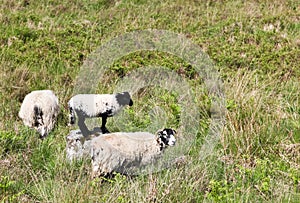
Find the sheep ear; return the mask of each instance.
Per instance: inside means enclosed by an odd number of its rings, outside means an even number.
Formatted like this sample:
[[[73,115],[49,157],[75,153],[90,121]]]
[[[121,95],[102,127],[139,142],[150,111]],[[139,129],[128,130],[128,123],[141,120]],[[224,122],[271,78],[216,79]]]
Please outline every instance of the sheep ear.
[[[158,130],[156,134],[157,134],[158,137],[162,135],[163,134],[163,130]]]

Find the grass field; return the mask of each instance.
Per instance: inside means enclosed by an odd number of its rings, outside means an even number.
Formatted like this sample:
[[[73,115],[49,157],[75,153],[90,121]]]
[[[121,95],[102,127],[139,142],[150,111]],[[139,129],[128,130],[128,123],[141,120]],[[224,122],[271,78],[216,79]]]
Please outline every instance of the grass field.
[[[207,1],[187,0],[169,1],[121,0],[117,1],[93,0],[34,1],[30,0],[0,0],[0,7],[0,195],[0,202],[217,202],[300,202],[300,19],[300,2],[293,0]],[[185,163],[153,174],[128,177],[118,174],[111,179],[91,178],[90,162],[85,160],[70,164],[65,161],[65,138],[69,132],[68,121],[67,102],[73,94],[77,76],[84,63],[97,48],[126,33],[148,29],[165,30],[180,34],[201,48],[213,61],[223,83],[223,89],[226,100],[225,124],[213,153],[203,159],[199,159],[199,151],[205,142],[205,136],[212,120],[210,111],[212,96],[207,91],[202,78],[190,63],[176,55],[159,51],[135,51],[112,62],[98,82],[96,92],[101,93],[112,93],[124,78],[140,68],[149,66],[164,67],[179,75],[188,85],[195,96],[193,105],[200,115],[195,124],[185,131],[195,132],[193,145],[187,154]],[[182,120],[180,116],[183,109],[178,103],[180,95],[155,86],[150,86],[142,89],[132,96],[136,104],[122,113],[127,122],[121,127],[111,118],[106,126],[112,131],[155,130],[150,126],[179,128]],[[24,96],[29,92],[38,89],[51,89],[58,95],[61,106],[61,113],[55,128],[45,140],[40,140],[36,132],[24,126],[17,114]],[[165,111],[159,115],[168,118],[165,123],[155,123],[149,112],[155,113],[156,106]]]

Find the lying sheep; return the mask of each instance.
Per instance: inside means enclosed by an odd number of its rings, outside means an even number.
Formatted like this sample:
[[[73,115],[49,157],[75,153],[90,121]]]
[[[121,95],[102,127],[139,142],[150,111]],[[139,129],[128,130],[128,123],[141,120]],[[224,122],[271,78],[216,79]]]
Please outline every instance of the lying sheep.
[[[81,131],[84,136],[91,134],[91,133],[86,126],[84,122],[85,118],[102,117],[102,122],[101,129],[102,133],[109,133],[106,127],[107,117],[111,117],[118,113],[123,107],[127,105],[132,106],[133,102],[128,92],[122,92],[124,93],[110,94],[82,94],[76,95],[69,100],[68,104],[70,113],[69,118],[70,116],[70,125],[73,125],[75,122],[75,111],[78,117],[78,125]]]
[[[19,112],[19,116],[23,121],[24,125],[28,126],[35,129],[39,132],[41,139],[47,136],[49,132],[53,129],[57,117],[59,113],[59,106],[58,99],[55,95],[51,90],[36,90],[38,91],[33,91],[27,95],[26,95],[22,104]]]
[[[166,129],[159,131],[156,135],[146,132],[141,132],[129,133],[119,132],[108,134],[101,135],[91,140],[91,145],[92,171],[93,177],[101,175],[107,175],[113,172],[117,172],[125,174],[129,174],[132,170],[149,165],[153,163],[161,157],[163,151],[169,146],[174,146],[176,141],[174,135],[176,132],[172,129]]]

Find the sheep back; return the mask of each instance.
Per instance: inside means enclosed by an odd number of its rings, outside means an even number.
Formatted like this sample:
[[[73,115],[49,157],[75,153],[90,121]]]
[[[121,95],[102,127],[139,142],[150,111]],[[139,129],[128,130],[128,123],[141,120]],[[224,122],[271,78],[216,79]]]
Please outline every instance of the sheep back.
[[[69,107],[74,108],[74,110],[80,111],[84,116],[89,117],[100,117],[101,115],[102,114],[106,114],[108,116],[112,116],[116,114],[121,108],[120,104],[117,101],[115,95],[107,94],[100,94],[102,95],[94,94],[78,94],[71,98],[69,102]]]
[[[105,134],[93,139],[91,143],[91,149],[93,172],[93,176],[103,175],[114,172],[112,171],[123,173],[125,174],[132,170],[136,170],[136,168],[151,164],[154,161],[160,156],[161,152],[159,144],[157,142],[157,137],[151,133],[143,132],[136,132],[134,133],[117,133]]]
[[[35,119],[34,121],[35,113],[35,108],[37,108],[41,110],[43,119],[44,127],[47,128],[47,132],[51,130],[54,126],[55,122],[55,120],[59,112],[59,106],[58,99],[55,95],[51,90],[36,90],[38,91],[33,91],[27,95],[25,97],[23,101],[19,112],[19,116],[23,121],[24,124],[32,128],[35,127]]]

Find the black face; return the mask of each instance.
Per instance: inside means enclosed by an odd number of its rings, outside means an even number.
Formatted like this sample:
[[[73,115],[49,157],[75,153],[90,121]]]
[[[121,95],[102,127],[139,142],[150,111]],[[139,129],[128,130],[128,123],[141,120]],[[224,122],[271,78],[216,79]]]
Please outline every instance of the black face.
[[[164,129],[158,133],[159,136],[162,143],[164,143],[164,145],[170,146],[174,146],[176,142],[176,139],[174,135],[176,134],[176,131],[172,129],[168,128],[166,128]]]
[[[116,94],[116,98],[118,103],[123,106],[127,105],[132,106],[133,104],[133,102],[129,93],[127,92],[124,92]]]

